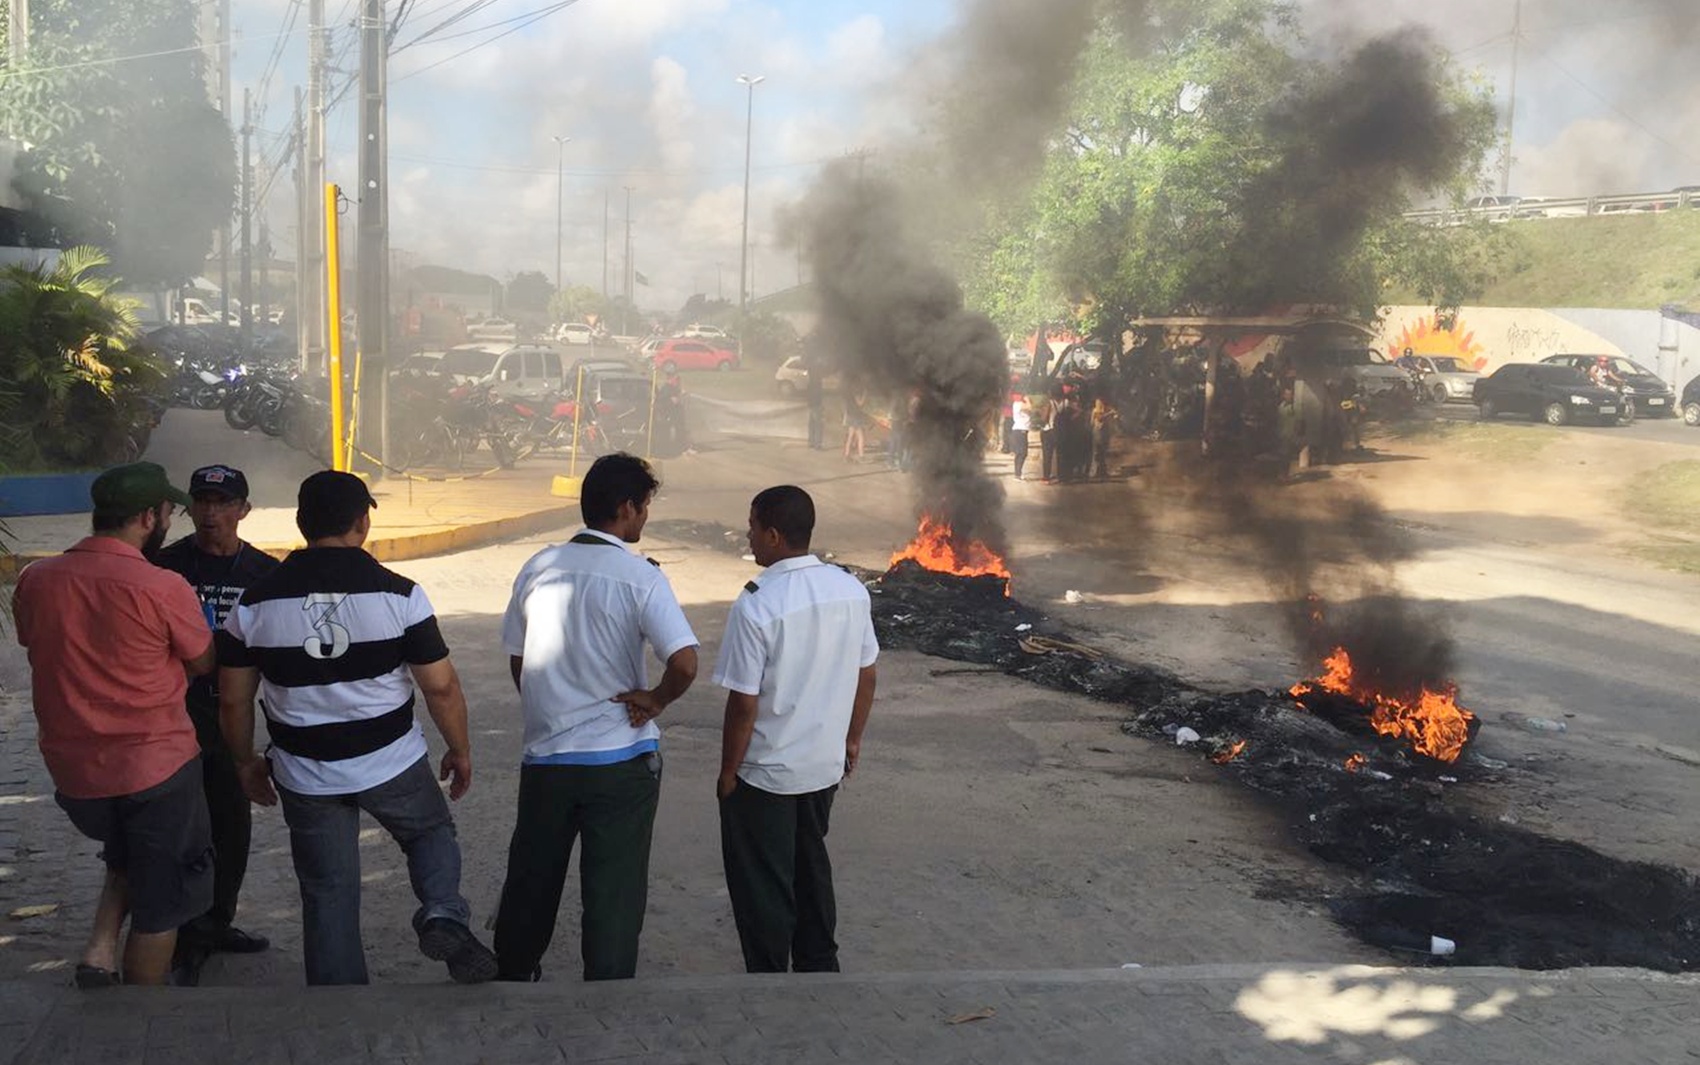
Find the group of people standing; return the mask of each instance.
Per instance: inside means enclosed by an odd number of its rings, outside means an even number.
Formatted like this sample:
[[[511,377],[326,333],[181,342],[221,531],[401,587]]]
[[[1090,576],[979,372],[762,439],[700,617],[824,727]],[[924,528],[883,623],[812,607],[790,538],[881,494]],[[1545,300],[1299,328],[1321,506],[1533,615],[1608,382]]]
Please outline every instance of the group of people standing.
[[[1040,439],[1040,479],[1045,483],[1070,482],[1109,478],[1109,455],[1119,424],[1119,413],[1103,395],[1092,399],[1089,407],[1083,388],[1058,383],[1047,389],[1029,391],[1019,374],[1011,378],[1007,412],[1006,451],[1013,455],[1013,472],[1016,480],[1026,480],[1032,433],[1037,431]]]
[[[696,680],[698,640],[659,566],[635,553],[660,483],[644,459],[618,453],[598,459],[582,482],[583,530],[529,560],[516,578],[500,634],[520,700],[525,735],[516,814],[491,951],[471,930],[471,907],[461,892],[461,850],[449,805],[474,783],[467,701],[426,591],[364,551],[376,502],[357,476],[322,470],[300,483],[296,519],[306,545],[279,562],[240,539],[236,526],[250,511],[246,476],[227,465],[197,469],[184,493],[152,462],[113,468],[93,482],[93,535],[22,572],[14,596],[18,638],[29,653],[39,743],[60,803],[78,831],[102,844],[106,872],[90,935],[75,973],[79,987],[168,982],[186,952],[267,950],[268,940],[234,926],[251,833],[249,804],[281,805],[302,902],[304,972],[309,985],[367,982],[361,928],[360,813],[370,815],[403,850],[418,906],[411,919],[420,951],[460,982],[540,980],[574,846],[580,847],[583,978],[633,977],[645,910],[650,843],[662,777],[659,717]],[[837,784],[855,768],[875,692],[877,651],[867,590],[852,576],[809,553],[815,506],[803,489],[779,485],[756,494],[747,517],[750,550],[765,573],[746,584],[731,608],[713,680],[727,691],[718,795],[723,867],[746,968],[751,972],[837,970],[836,905],[825,839]],[[420,697],[447,749],[433,772],[415,705]],[[196,531],[166,548],[165,539],[175,510],[187,508]],[[644,646],[665,664],[659,683],[647,685]],[[255,701],[266,716],[267,747],[255,747]]]

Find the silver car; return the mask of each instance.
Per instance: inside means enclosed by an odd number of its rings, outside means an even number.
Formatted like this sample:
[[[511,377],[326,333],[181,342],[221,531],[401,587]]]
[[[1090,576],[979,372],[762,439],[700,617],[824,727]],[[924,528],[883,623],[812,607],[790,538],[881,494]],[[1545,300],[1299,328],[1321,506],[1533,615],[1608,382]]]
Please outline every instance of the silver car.
[[[1415,377],[1423,398],[1438,404],[1449,402],[1473,402],[1474,382],[1481,376],[1479,372],[1465,365],[1460,359],[1450,356],[1413,355],[1401,356],[1395,363]]]

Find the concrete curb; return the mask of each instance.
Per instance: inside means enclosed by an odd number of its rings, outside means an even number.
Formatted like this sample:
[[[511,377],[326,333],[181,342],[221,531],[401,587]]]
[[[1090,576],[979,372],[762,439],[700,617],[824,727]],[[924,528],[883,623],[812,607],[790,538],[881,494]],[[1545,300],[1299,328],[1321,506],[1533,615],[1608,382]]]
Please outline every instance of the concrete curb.
[[[510,538],[529,535],[579,522],[580,510],[576,503],[571,505],[557,505],[518,515],[446,528],[422,533],[381,536],[368,542],[365,549],[381,563],[430,557],[467,550]],[[21,569],[29,563],[59,554],[36,552],[0,555],[0,582],[13,580]],[[304,545],[300,540],[289,542],[270,542],[254,544],[260,549],[279,557]]]

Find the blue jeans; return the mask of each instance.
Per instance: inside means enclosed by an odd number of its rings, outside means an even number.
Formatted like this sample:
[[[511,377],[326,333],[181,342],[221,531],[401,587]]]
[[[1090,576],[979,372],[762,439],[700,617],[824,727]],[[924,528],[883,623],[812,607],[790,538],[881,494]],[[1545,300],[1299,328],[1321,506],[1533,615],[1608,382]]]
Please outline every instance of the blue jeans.
[[[471,908],[460,894],[461,856],[449,808],[426,759],[421,759],[389,781],[358,793],[342,795],[304,795],[277,787],[290,835],[292,855],[302,897],[304,962],[308,985],[363,984],[368,982],[360,926],[361,881],[358,837],[360,813],[364,809],[397,841],[406,855],[412,888],[421,905],[412,918],[416,932],[429,919],[444,917],[468,925]]]

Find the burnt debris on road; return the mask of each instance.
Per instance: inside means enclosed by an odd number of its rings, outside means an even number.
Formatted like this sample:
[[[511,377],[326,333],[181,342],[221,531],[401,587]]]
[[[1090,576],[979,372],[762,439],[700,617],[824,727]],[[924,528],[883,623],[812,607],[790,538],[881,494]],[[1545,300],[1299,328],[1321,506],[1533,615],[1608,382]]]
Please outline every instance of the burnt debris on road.
[[[1131,734],[1172,742],[1177,735],[1237,780],[1282,809],[1297,840],[1317,858],[1353,872],[1351,891],[1325,901],[1337,920],[1361,939],[1409,961],[1545,969],[1590,965],[1636,966],[1672,972],[1700,970],[1700,881],[1683,869],[1616,859],[1580,844],[1485,819],[1457,807],[1451,791],[1494,771],[1495,763],[1468,752],[1481,720],[1467,716],[1467,735],[1450,761],[1421,753],[1412,739],[1376,725],[1373,708],[1337,692],[1320,699],[1312,686],[1221,694],[1204,691],[1164,671],[1129,663],[1095,651],[1053,620],[1008,595],[1006,580],[937,573],[905,560],[884,574],[865,573],[881,645],[987,666],[1049,688],[1126,706],[1132,715],[1123,728]]]

